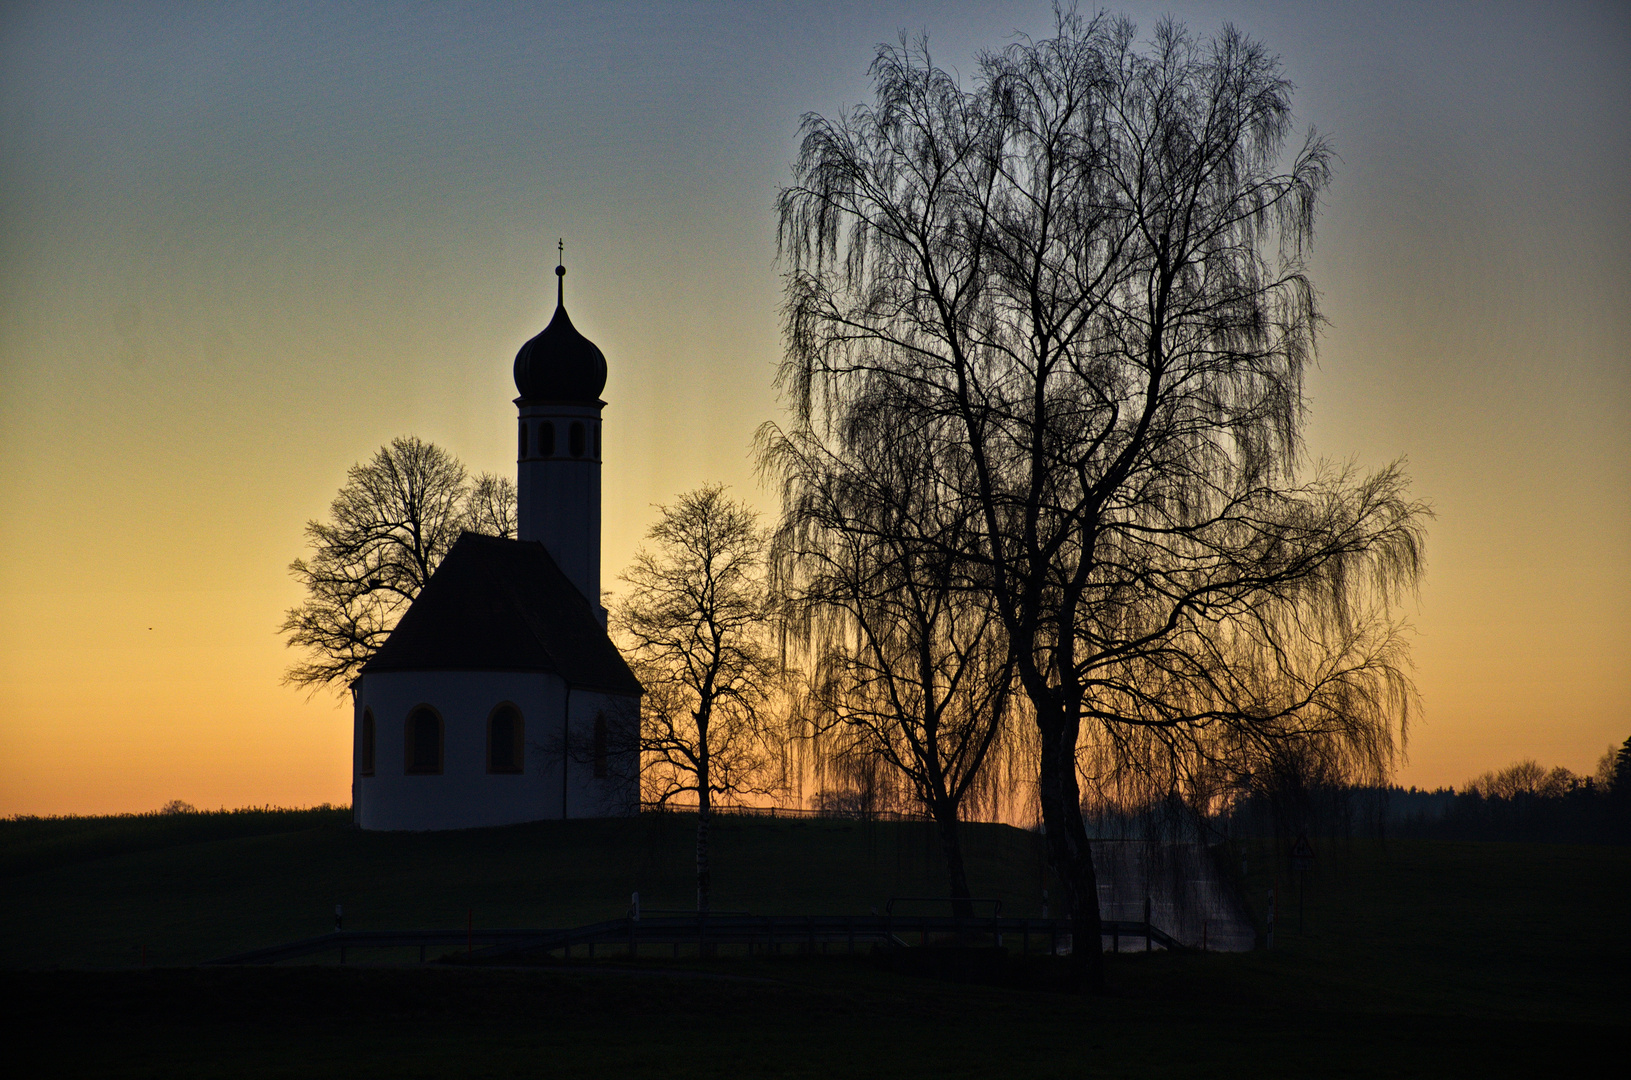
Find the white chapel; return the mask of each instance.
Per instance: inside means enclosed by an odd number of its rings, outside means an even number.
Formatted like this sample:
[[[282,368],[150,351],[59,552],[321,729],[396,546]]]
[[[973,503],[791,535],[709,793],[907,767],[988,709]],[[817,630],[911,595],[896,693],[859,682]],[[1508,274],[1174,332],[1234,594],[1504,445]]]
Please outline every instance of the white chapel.
[[[463,533],[354,684],[354,820],[365,830],[435,830],[501,825],[535,820],[626,815],[638,811],[638,752],[636,743],[641,687],[606,633],[606,611],[600,606],[601,431],[606,362],[600,350],[575,329],[564,306],[564,266],[557,266],[557,307],[546,329],[522,345],[513,363],[518,407],[518,540]]]

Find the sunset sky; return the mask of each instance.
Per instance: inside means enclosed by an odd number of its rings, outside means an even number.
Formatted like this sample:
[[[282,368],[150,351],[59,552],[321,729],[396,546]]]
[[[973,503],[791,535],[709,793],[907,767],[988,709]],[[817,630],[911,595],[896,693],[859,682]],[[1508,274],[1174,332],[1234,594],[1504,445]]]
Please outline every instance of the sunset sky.
[[[939,62],[972,75],[976,51],[1052,27],[1047,3],[666,3],[622,4],[8,4],[0,24],[0,815],[150,810],[173,798],[208,807],[349,801],[350,708],[279,684],[291,656],[275,629],[301,593],[286,571],[352,465],[402,433],[441,443],[475,471],[514,472],[513,355],[551,314],[556,237],[565,240],[573,321],[608,356],[603,576],[613,586],[661,501],[712,479],[772,511],[749,460],[753,430],[783,414],[772,380],[781,353],[772,200],[789,175],[799,117],[867,101],[866,69],[877,43],[926,29]],[[1166,12],[1207,33],[1229,20],[1283,56],[1300,122],[1332,137],[1342,160],[1319,225],[1312,270],[1330,323],[1309,386],[1307,453],[1373,468],[1405,456],[1417,495],[1433,504],[1425,587],[1409,607],[1421,704],[1400,783],[1439,787],[1525,756],[1584,772],[1631,730],[1631,5],[1242,3],[1122,5],[1145,33]]]

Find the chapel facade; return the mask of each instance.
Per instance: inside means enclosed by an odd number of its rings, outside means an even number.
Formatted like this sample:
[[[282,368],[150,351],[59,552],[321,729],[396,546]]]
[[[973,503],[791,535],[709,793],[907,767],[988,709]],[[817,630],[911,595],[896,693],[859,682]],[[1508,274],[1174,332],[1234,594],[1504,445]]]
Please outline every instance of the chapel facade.
[[[354,684],[354,818],[364,829],[429,830],[491,826],[536,820],[627,815],[638,812],[638,729],[641,687],[606,633],[606,610],[600,605],[601,431],[606,362],[600,350],[573,327],[564,305],[564,266],[557,266],[557,308],[547,328],[521,346],[514,363],[518,416],[518,540],[463,533]]]

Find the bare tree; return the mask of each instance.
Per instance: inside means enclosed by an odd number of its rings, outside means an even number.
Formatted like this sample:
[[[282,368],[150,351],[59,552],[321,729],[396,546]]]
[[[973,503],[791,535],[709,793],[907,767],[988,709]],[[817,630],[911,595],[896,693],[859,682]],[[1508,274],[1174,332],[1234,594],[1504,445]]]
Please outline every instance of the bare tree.
[[[1560,798],[1583,785],[1584,780],[1562,766],[1547,770],[1532,759],[1523,759],[1500,770],[1487,772],[1469,781],[1463,789],[1487,799],[1497,798],[1510,800],[1525,796],[1536,798]]]
[[[933,64],[925,42],[880,48],[872,70],[877,102],[834,120],[806,116],[794,182],[779,195],[781,253],[787,262],[785,388],[795,407],[799,434],[863,459],[850,419],[858,410],[898,409],[936,440],[926,451],[937,463],[968,459],[974,540],[957,556],[980,565],[1036,726],[1040,812],[1073,923],[1079,976],[1089,985],[1102,981],[1096,886],[1079,784],[1246,773],[1289,740],[1316,743],[1351,776],[1385,775],[1399,746],[1410,689],[1392,602],[1418,579],[1424,508],[1405,499],[1406,479],[1396,466],[1371,477],[1301,463],[1302,372],[1314,349],[1319,315],[1303,261],[1333,153],[1312,134],[1280,169],[1291,122],[1290,88],[1275,57],[1230,28],[1205,41],[1166,21],[1142,47],[1128,21],[1058,11],[1055,37],[981,55],[973,88]]]
[[[765,537],[752,510],[729,499],[717,484],[681,495],[674,505],[664,506],[647,536],[656,549],[641,549],[621,580],[630,587],[625,599],[613,607],[613,628],[625,646],[625,655],[645,690],[641,724],[644,787],[649,800],[663,804],[695,797],[698,815],[696,850],[698,911],[707,911],[710,897],[709,829],[714,796],[768,793],[767,771],[772,763],[766,741],[768,708],[779,672],[767,640],[768,615],[763,560]]]
[[[904,785],[907,797],[936,821],[957,913],[968,915],[970,893],[958,825],[968,805],[996,802],[992,752],[1007,724],[1014,668],[998,616],[978,575],[982,568],[959,557],[971,538],[970,505],[955,495],[958,477],[942,471],[915,431],[883,426],[902,417],[885,409],[853,418],[871,429],[851,440],[874,448],[863,458],[836,458],[809,437],[769,438],[764,463],[784,478],[786,512],[774,545],[778,587],[788,606],[795,641],[803,645],[817,688],[806,716],[816,745],[853,775],[877,781],[876,760]]]
[[[470,484],[463,465],[444,449],[410,436],[395,438],[366,462],[353,465],[330,508],[330,521],[309,521],[305,530],[313,555],[290,563],[290,573],[307,589],[307,600],[288,611],[280,628],[289,646],[307,650],[308,659],[290,666],[284,681],[315,690],[328,685],[343,689],[380,647],[463,530],[509,537],[515,536],[515,487],[510,480],[483,473]]]
[[[471,481],[464,500],[465,510],[464,530],[490,536],[512,538],[518,536],[517,493],[515,482],[508,477],[490,473],[480,473]]]

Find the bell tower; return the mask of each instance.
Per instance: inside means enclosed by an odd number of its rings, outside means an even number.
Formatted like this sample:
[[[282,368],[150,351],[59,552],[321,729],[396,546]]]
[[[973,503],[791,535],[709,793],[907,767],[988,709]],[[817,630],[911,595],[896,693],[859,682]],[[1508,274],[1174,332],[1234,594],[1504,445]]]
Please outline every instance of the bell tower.
[[[574,328],[564,305],[564,245],[558,245],[563,258],[557,268],[557,307],[547,327],[521,347],[515,359],[514,378],[518,393],[518,538],[541,542],[561,569],[589,601],[604,626],[606,616],[600,602],[601,464],[601,394],[607,377],[606,360],[598,348]]]

